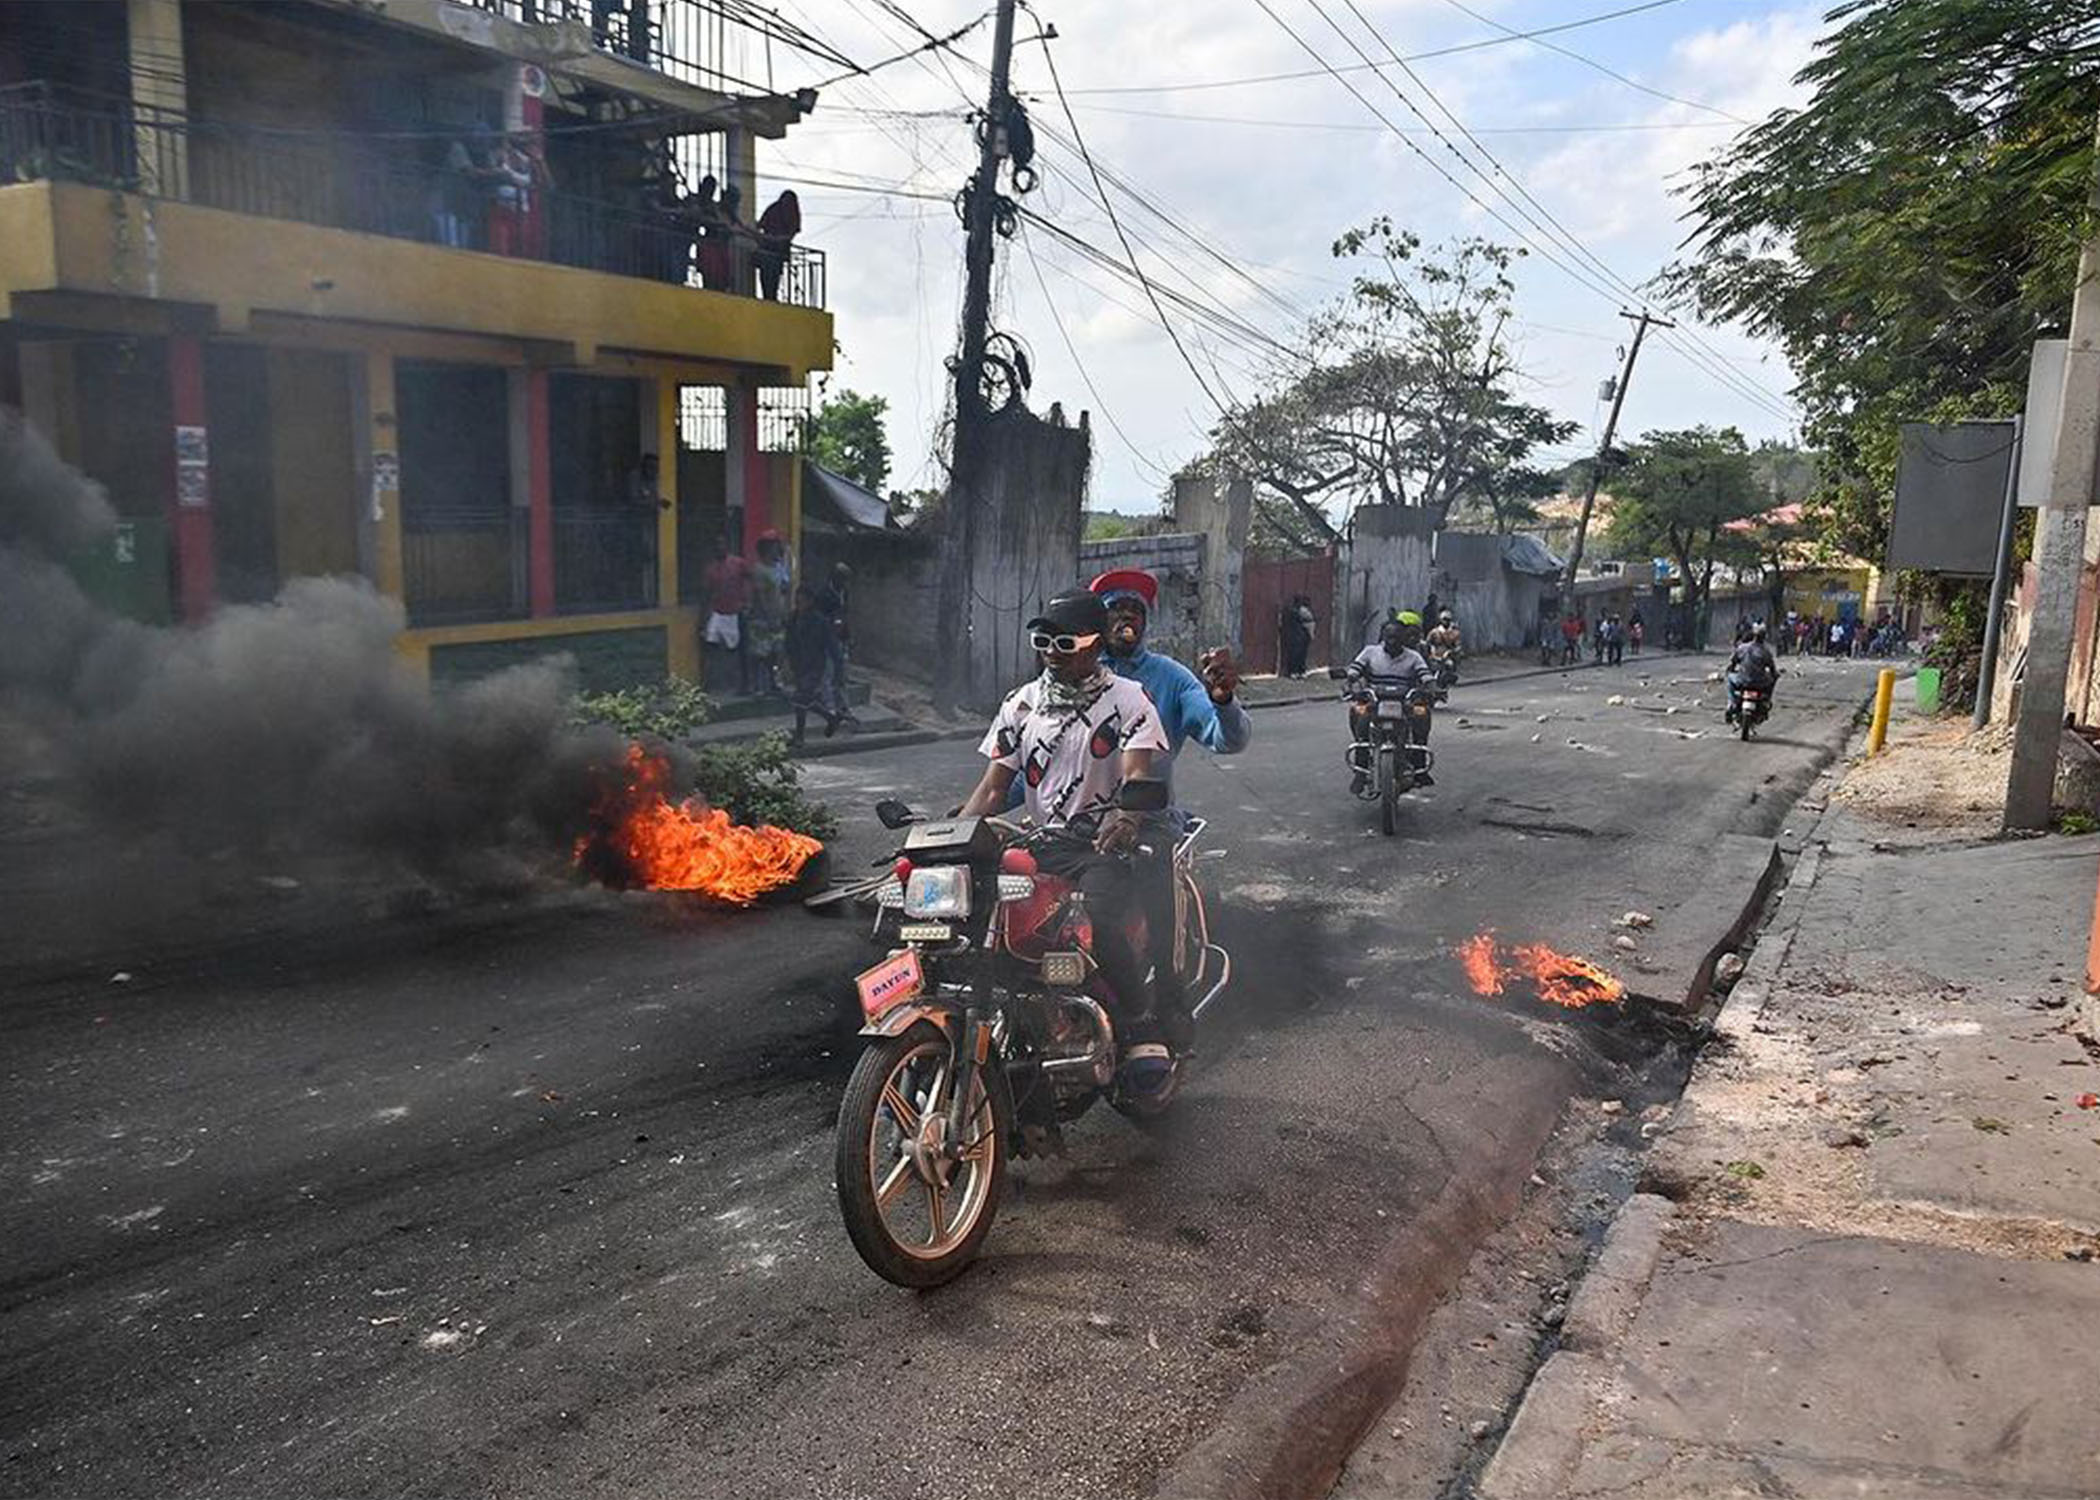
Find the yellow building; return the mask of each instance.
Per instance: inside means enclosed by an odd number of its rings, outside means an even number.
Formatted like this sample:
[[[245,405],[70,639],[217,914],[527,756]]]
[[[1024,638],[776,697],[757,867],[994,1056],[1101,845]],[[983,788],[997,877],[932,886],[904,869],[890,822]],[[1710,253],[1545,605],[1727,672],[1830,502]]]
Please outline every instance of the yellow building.
[[[708,547],[721,539],[748,552],[769,528],[794,546],[800,521],[791,409],[834,347],[819,251],[764,242],[701,205],[702,174],[739,191],[741,227],[760,216],[756,140],[783,136],[815,98],[724,93],[718,29],[696,0],[212,0],[9,0],[0,47],[0,393],[106,487],[125,521],[112,553],[80,560],[89,585],[140,617],[198,620],[220,604],[264,600],[298,575],[359,573],[406,607],[402,651],[440,681],[563,648],[595,684],[699,670],[695,599]]]

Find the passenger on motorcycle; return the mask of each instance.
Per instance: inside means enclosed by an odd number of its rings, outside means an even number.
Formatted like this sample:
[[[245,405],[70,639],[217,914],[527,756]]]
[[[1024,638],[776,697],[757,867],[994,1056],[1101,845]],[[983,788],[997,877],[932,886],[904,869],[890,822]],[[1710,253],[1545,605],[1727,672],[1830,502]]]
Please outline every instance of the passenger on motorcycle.
[[[1382,624],[1379,643],[1364,648],[1350,666],[1372,684],[1400,688],[1435,687],[1437,674],[1417,648],[1420,638],[1420,616],[1409,610]],[[1368,741],[1376,701],[1368,695],[1351,697],[1348,713],[1352,743]],[[1429,720],[1420,721],[1417,739],[1425,745],[1429,735]],[[1358,769],[1354,779],[1358,791],[1368,784],[1368,772]],[[1422,784],[1435,784],[1426,769],[1415,777]]]
[[[1766,640],[1766,626],[1761,622],[1750,622],[1742,640],[1736,646],[1729,662],[1726,675],[1730,700],[1723,722],[1734,724],[1739,716],[1742,690],[1746,687],[1753,687],[1769,693],[1775,684],[1779,671],[1773,654]]]
[[[1145,978],[1148,965],[1170,975],[1173,920],[1171,888],[1163,888],[1164,901],[1136,876],[1128,857],[1139,841],[1140,817],[1117,806],[1117,793],[1125,781],[1159,779],[1170,746],[1153,701],[1136,682],[1110,673],[1101,660],[1109,625],[1108,610],[1093,592],[1073,589],[1054,597],[1027,627],[1044,669],[1007,696],[979,748],[989,765],[960,810],[962,817],[991,815],[1006,807],[1009,788],[1019,779],[1029,817],[1042,828],[1070,830],[1070,837],[1049,842],[1035,850],[1040,870],[1074,881],[1098,916],[1093,923],[1093,954],[1114,994],[1111,1011],[1124,1052],[1125,1083],[1132,1088],[1154,1087],[1167,1080],[1171,1061]],[[1150,953],[1139,953],[1127,939],[1120,918],[1136,901],[1146,913]]]
[[[1251,718],[1236,697],[1238,670],[1229,650],[1217,648],[1205,652],[1199,662],[1201,676],[1173,658],[1145,648],[1144,641],[1150,615],[1157,603],[1158,585],[1152,574],[1139,569],[1122,569],[1099,574],[1089,587],[1105,604],[1109,619],[1105,664],[1116,676],[1138,682],[1155,704],[1168,742],[1168,773],[1185,740],[1192,739],[1220,755],[1237,754],[1251,739]]]

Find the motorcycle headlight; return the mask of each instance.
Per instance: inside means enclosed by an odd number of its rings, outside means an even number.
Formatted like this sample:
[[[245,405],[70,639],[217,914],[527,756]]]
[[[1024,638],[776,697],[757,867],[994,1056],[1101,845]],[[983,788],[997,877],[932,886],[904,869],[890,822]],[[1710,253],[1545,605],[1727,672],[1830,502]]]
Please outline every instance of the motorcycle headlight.
[[[910,918],[960,920],[968,916],[970,901],[970,873],[965,865],[943,865],[912,870],[905,892],[904,912]]]

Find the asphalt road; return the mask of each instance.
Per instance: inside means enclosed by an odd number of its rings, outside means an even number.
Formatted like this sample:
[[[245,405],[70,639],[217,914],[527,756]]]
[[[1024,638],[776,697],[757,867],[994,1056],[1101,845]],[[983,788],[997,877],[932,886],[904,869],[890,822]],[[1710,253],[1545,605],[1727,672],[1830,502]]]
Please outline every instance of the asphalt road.
[[[1439,786],[1409,805],[1402,837],[1377,836],[1374,808],[1345,796],[1337,704],[1262,711],[1251,751],[1230,762],[1185,756],[1179,793],[1217,824],[1207,882],[1239,971],[1175,1118],[1151,1133],[1100,1110],[1072,1130],[1069,1160],[1020,1165],[984,1262],[947,1290],[906,1295],[865,1272],[839,1230],[830,1186],[831,1116],[855,1051],[850,975],[870,959],[863,925],[786,908],[725,915],[654,897],[570,893],[433,917],[346,921],[260,939],[140,951],[113,984],[108,959],[13,972],[0,1003],[7,1089],[0,1107],[0,1452],[7,1493],[50,1497],[291,1496],[1123,1496],[1147,1493],[1262,1370],[1290,1358],[1351,1295],[1365,1264],[1446,1188],[1454,1164],[1537,1101],[1667,1090],[1678,1066],[1630,1016],[1470,995],[1450,949],[1482,927],[1615,961],[1608,923],[1631,906],[1656,912],[1659,943],[1727,832],[1766,833],[1871,679],[1866,666],[1813,663],[1787,678],[1768,737],[1745,746],[1720,737],[1706,661],[1460,687],[1438,728]],[[883,850],[868,808],[879,794],[952,803],[975,775],[970,745],[949,743],[829,759],[807,773],[850,823],[832,858],[846,870]]]

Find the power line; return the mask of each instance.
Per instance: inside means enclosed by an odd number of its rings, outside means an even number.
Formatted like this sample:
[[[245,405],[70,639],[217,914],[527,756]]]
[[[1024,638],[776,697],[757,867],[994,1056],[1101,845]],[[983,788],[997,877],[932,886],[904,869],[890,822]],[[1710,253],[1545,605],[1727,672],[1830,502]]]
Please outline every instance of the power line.
[[[1409,54],[1407,61],[1421,61],[1507,45],[1513,42],[1577,29],[1678,3],[1682,0],[1647,0],[1641,3],[1547,27]],[[1323,68],[1233,79],[1073,89],[1073,96],[1208,90],[1289,81],[1322,76]],[[1347,67],[1341,71],[1361,71]]]
[[[1050,292],[1031,237],[1024,234],[1021,238],[1027,252],[1046,306],[1062,342],[1102,416],[1134,459],[1157,477],[1165,478],[1168,471],[1142,453],[1119,422],[1098,388],[1072,340]]]
[[[1572,265],[1552,250],[1541,245],[1497,208],[1474,193],[1396,126],[1388,115],[1337,69],[1302,35],[1278,14],[1266,0],[1256,0],[1256,4],[1312,58],[1400,139],[1402,143],[1446,182],[1548,263],[1590,291],[1616,304],[1623,294],[1578,265]],[[1317,0],[1312,0],[1315,10],[1368,63],[1369,58],[1318,5]],[[1387,79],[1387,83],[1410,109],[1428,125],[1427,118]],[[1757,404],[1771,406],[1765,398],[1736,391]],[[1489,188],[1509,202],[1508,196],[1490,181]],[[1775,410],[1771,414],[1790,420],[1792,413]],[[1511,201],[1511,207],[1523,217],[1531,217]],[[1535,227],[1551,241],[1552,236],[1533,221]],[[1452,147],[1453,152],[1464,162],[1464,155]]]
[[[1741,126],[1748,126],[1751,122],[1720,108],[1654,88],[1616,71],[1590,57],[1541,39],[1543,32],[1521,33],[1473,9],[1461,0],[1445,0],[1448,4],[1470,17],[1505,33],[1509,40],[1524,40],[1580,63],[1626,86],[1649,96],[1706,112]]]
[[[1131,116],[1187,122],[1266,128],[1326,130],[1383,134],[1384,126],[1345,121],[1296,120],[1196,114],[1085,102],[1081,101],[1074,108]],[[1572,125],[1503,126],[1473,126],[1477,134],[1520,135],[1562,135],[1675,131],[1689,129],[1735,129],[1725,122],[1650,122],[1613,122]]]
[[[1497,158],[1442,100],[1431,86],[1401,60],[1396,51],[1353,0],[1343,0],[1360,24],[1381,44],[1405,74],[1494,171],[1484,171],[1424,115],[1390,77],[1379,75],[1396,97],[1428,127],[1453,155],[1541,234],[1558,234],[1558,242],[1601,274],[1620,295],[1642,301],[1640,291],[1595,253]],[[1706,357],[1707,373],[1736,393],[1762,406],[1770,414],[1791,420],[1792,410],[1774,411],[1773,401],[1784,399],[1743,376],[1719,366],[1713,353],[1695,335],[1689,339]],[[1313,7],[1359,56],[1365,55],[1320,6],[1319,0],[1309,0]],[[1508,182],[1518,195],[1546,221],[1542,224],[1499,187],[1498,178]],[[1687,355],[1697,365],[1700,358]]]

